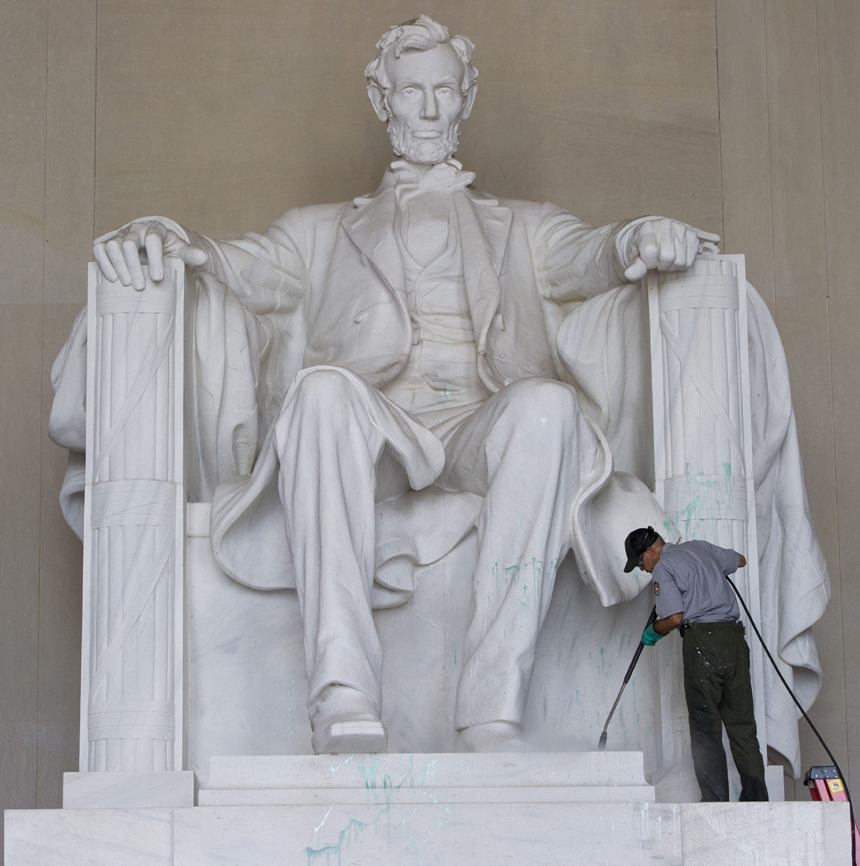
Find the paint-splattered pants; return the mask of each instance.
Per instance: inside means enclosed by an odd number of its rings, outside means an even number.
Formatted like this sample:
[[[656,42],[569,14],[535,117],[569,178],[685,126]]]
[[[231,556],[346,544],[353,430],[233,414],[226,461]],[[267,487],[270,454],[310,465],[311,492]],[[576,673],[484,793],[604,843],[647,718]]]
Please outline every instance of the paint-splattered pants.
[[[750,656],[742,625],[734,622],[697,623],[687,626],[683,641],[684,680],[689,716],[693,762],[703,802],[729,801],[729,787],[726,757],[722,742],[722,726],[725,725],[733,757],[741,779],[740,801],[768,801],[764,765],[757,737],[750,674]]]

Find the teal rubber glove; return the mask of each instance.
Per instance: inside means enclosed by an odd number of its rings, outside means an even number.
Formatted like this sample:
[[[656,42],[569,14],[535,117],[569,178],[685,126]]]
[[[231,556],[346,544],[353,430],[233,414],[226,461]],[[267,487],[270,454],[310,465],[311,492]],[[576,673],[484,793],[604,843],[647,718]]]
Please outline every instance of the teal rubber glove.
[[[661,639],[665,636],[658,633],[653,629],[653,624],[649,624],[642,634],[641,641],[643,643],[647,646],[653,646]]]

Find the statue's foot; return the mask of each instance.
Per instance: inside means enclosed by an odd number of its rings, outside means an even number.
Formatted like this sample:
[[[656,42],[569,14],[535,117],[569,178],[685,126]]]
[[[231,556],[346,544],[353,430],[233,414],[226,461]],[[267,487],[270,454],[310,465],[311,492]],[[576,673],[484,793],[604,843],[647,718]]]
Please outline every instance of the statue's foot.
[[[462,729],[459,733],[457,741],[457,750],[463,752],[523,752],[532,750],[531,746],[522,738],[522,732],[519,726],[509,722],[496,721],[477,725]]]
[[[387,748],[387,734],[370,701],[363,693],[346,686],[332,685],[326,689],[317,710],[313,725],[312,745],[316,754],[355,752],[385,752]]]

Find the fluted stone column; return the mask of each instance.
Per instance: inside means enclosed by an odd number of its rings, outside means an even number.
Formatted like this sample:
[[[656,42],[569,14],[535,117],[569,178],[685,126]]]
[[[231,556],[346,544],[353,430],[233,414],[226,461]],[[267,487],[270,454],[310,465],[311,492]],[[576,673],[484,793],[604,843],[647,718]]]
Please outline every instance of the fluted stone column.
[[[685,540],[700,539],[743,552],[748,564],[734,579],[758,623],[760,604],[751,421],[746,284],[743,256],[704,255],[686,273],[648,274],[647,283],[650,316],[656,495]],[[667,642],[659,648],[658,657],[661,671],[664,766],[689,762],[689,730],[683,689],[681,659],[676,647]],[[766,742],[762,653],[756,638],[748,628],[758,738],[764,750]]]
[[[85,508],[81,771],[146,771],[183,769],[183,596],[182,587],[184,540],[183,428],[184,272],[181,263],[166,261],[164,281],[153,284],[145,267],[147,285],[143,291],[108,282],[93,263],[89,273],[86,503]]]

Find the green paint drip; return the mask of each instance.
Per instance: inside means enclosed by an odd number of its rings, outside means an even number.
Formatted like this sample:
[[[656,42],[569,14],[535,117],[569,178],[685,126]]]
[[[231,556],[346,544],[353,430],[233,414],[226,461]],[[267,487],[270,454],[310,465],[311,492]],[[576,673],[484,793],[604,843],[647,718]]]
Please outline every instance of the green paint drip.
[[[383,779],[384,803],[373,820],[368,822],[363,822],[356,819],[350,819],[346,827],[339,834],[337,843],[317,849],[307,846],[306,851],[308,866],[325,858],[325,866],[331,866],[336,854],[338,866],[342,865],[342,851],[345,843],[348,848],[353,842],[358,842],[363,832],[370,828],[378,825],[383,816],[390,819],[390,804],[392,783],[390,777],[386,774]],[[376,788],[376,772],[379,762],[378,758],[371,767],[360,767],[359,771],[364,776],[366,787],[369,791]],[[390,820],[387,827],[390,840]]]
[[[390,846],[391,822],[391,798],[393,792],[405,786],[411,788],[425,788],[434,781],[436,764],[435,760],[425,764],[420,774],[416,774],[414,763],[414,755],[410,755],[407,772],[396,786],[388,774],[383,775],[382,788],[383,802],[373,820],[365,822],[352,818],[339,834],[337,843],[316,848],[308,846],[306,850],[308,866],[324,859],[326,866],[332,866],[335,862],[341,866],[343,848],[358,842],[361,836],[366,830],[377,827],[384,816],[386,820],[387,839]],[[372,805],[370,801],[371,795],[379,804],[378,772],[380,760],[376,759],[371,763],[365,763],[360,756],[352,755],[334,770],[353,762],[364,781],[368,796],[368,805]],[[430,830],[427,839],[419,840],[410,834],[413,851],[418,852],[432,839],[434,834]],[[448,805],[437,804],[446,817],[438,821],[437,832],[448,825],[447,817],[452,814]],[[331,808],[323,820],[323,825],[331,810]]]

